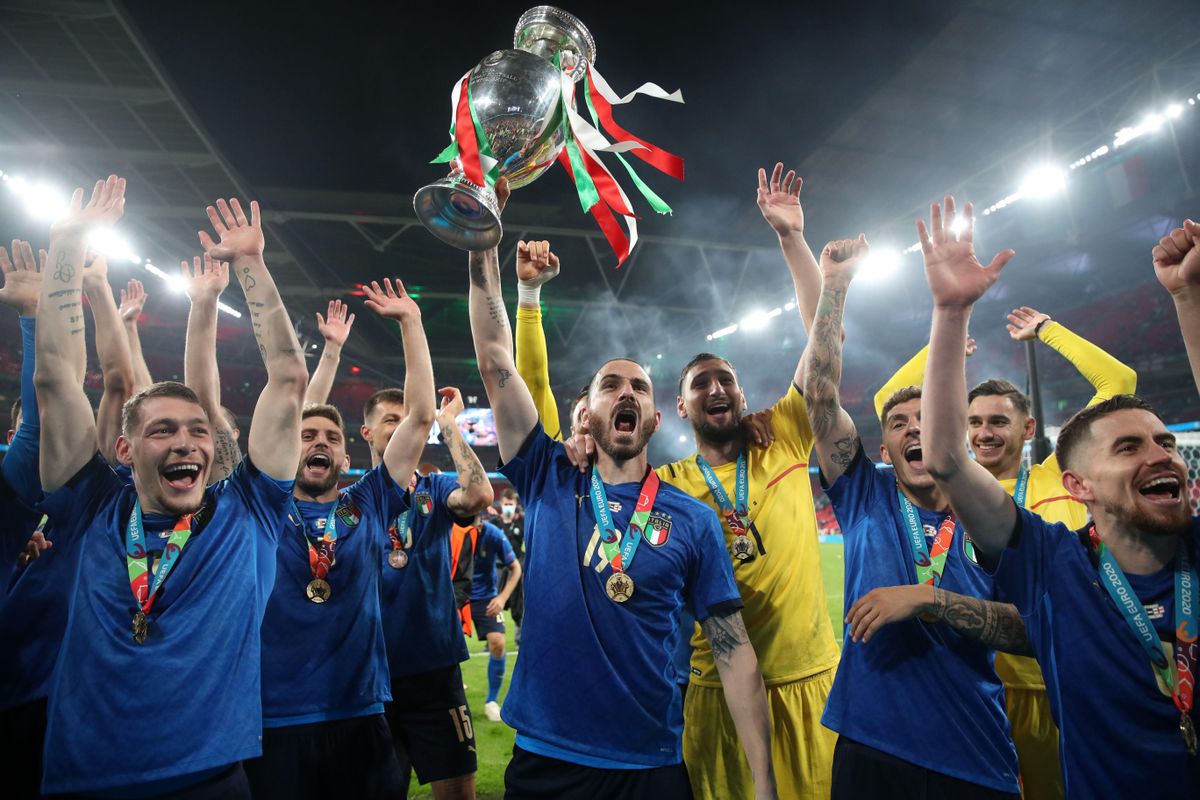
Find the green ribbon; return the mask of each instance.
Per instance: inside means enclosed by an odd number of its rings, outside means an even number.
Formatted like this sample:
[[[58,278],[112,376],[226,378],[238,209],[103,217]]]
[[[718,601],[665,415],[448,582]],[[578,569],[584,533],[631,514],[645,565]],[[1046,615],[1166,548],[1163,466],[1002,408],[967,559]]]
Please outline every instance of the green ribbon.
[[[613,153],[624,167],[637,189],[656,212],[662,214],[673,214],[673,209],[645,183],[621,153]],[[595,128],[600,131],[601,123],[591,99],[590,84],[590,76],[585,74],[583,95]]]

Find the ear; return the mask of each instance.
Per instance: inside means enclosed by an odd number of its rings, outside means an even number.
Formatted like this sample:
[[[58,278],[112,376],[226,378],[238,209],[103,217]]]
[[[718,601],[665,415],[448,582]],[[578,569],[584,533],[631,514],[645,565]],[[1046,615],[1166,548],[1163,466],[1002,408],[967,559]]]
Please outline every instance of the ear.
[[[654,431],[657,432],[660,428],[662,415],[660,411],[655,410],[655,426]]]
[[[370,428],[366,424],[360,425],[360,434],[363,438],[368,444],[373,444],[371,432]]]
[[[885,446],[881,444],[880,449],[880,455],[881,459],[885,464],[892,465],[892,461],[890,456]]]
[[[739,386],[738,389],[738,400],[740,404],[740,412],[745,413],[748,409],[748,403],[745,396],[744,390]]]
[[[1023,441],[1030,441],[1035,437],[1037,426],[1037,422],[1035,418],[1029,417],[1026,421],[1024,428],[1023,437]]]
[[[11,444],[15,435],[15,429],[10,429],[7,434],[6,444]]]
[[[1095,500],[1095,496],[1088,481],[1083,476],[1076,472],[1071,470],[1064,470],[1062,474],[1062,482],[1064,487],[1073,498],[1084,503]]]
[[[590,431],[590,411],[585,403],[580,410],[580,422],[581,432],[586,433]]]
[[[115,454],[119,462],[124,465],[128,466],[132,466],[132,446],[130,441],[123,434],[118,436],[115,445]]]
[[[676,405],[676,410],[677,414],[680,419],[688,419],[688,416],[684,401],[682,396],[677,396]],[[11,439],[11,432],[10,434],[10,441]]]
[[[343,473],[350,469],[351,461],[348,453],[343,457],[342,470]]]

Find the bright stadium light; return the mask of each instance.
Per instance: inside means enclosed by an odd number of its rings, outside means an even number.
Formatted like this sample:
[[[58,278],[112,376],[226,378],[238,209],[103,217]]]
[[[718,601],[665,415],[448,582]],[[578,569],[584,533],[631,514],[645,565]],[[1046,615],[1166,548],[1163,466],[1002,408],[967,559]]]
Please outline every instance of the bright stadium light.
[[[99,228],[90,233],[88,239],[88,246],[111,259],[126,261],[141,265],[142,259],[135,254],[129,242],[110,228]]]
[[[965,216],[961,215],[956,215],[949,225],[950,232],[957,236],[964,232],[967,228],[967,220]]]
[[[901,257],[899,252],[891,248],[875,248],[869,253],[862,267],[863,276],[870,278],[879,278],[893,273],[901,262]]]
[[[1162,114],[1156,113],[1150,113],[1143,121],[1141,127],[1148,132],[1155,132],[1162,128],[1165,122],[1165,118]]]
[[[777,307],[769,311],[755,310],[746,315],[739,323],[739,329],[743,331],[757,331],[763,329],[769,324],[770,320],[782,314],[782,308]]]
[[[1183,114],[1184,109],[1182,105],[1178,103],[1171,103],[1166,109],[1166,116],[1173,119],[1178,117]]]
[[[1025,197],[1037,198],[1050,196],[1061,192],[1065,189],[1067,181],[1067,172],[1061,168],[1053,165],[1042,165],[1029,172],[1022,181],[1019,190],[1020,194]]]
[[[69,205],[63,193],[55,187],[42,182],[33,184],[23,178],[6,175],[4,182],[20,199],[29,215],[40,221],[54,221],[62,217],[69,210]]]
[[[706,337],[709,341],[722,338],[735,332],[739,329],[737,324],[732,324],[717,330],[710,334]]]

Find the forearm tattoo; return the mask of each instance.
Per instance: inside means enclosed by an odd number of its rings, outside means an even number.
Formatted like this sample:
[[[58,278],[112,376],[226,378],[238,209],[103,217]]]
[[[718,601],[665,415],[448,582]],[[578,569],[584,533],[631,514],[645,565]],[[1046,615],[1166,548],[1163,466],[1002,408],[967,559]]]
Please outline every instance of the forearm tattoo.
[[[740,611],[736,611],[724,616],[710,616],[700,624],[702,632],[709,644],[715,661],[728,663],[731,659],[733,652],[739,647],[749,642],[748,635]]]
[[[837,432],[837,426],[842,416],[839,393],[842,365],[842,324],[846,292],[845,287],[827,284],[823,287],[812,329],[805,371],[805,393],[814,434],[818,440],[823,440]],[[849,465],[858,449],[858,431],[853,431],[848,435],[833,442],[832,462],[843,468]]]
[[[227,477],[234,469],[241,460],[241,454],[239,446],[230,429],[222,427],[215,430],[214,441],[214,472],[216,477],[221,478]]]
[[[934,615],[960,633],[997,650],[1018,655],[1033,656],[1024,621],[1013,604],[982,600],[934,588]]]

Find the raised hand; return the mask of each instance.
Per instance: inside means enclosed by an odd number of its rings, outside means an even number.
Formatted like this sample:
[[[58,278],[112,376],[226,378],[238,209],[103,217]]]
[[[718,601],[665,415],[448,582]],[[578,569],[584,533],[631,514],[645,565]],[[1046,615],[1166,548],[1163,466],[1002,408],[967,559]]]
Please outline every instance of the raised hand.
[[[1162,238],[1152,251],[1156,276],[1161,284],[1173,295],[1200,285],[1200,224],[1189,219],[1184,221],[1184,226],[1173,230],[1170,235]]]
[[[39,265],[34,259],[31,244],[21,240],[12,240],[12,261],[4,248],[0,246],[0,272],[3,276],[3,285],[0,289],[0,303],[16,309],[21,316],[32,317],[36,315],[42,282]],[[40,251],[42,266],[46,257],[45,251]]]
[[[1050,320],[1050,316],[1027,306],[1023,306],[1010,312],[1007,316],[1008,322],[1007,329],[1012,339],[1018,341],[1035,340],[1038,326]]]
[[[229,263],[214,260],[210,253],[206,252],[203,257],[194,255],[191,268],[186,260],[181,260],[180,267],[187,295],[193,303],[206,299],[215,301],[229,284]]]
[[[977,352],[977,344],[975,339],[971,337],[968,337],[965,349],[965,356],[969,358]]]
[[[120,297],[119,312],[122,319],[126,324],[135,324],[143,311],[145,302],[148,296],[145,292],[142,282],[136,279],[129,279],[126,289],[120,290]]]
[[[464,406],[460,389],[453,387],[447,387],[437,390],[442,399],[436,418],[439,426],[443,430],[456,424],[457,417],[463,412]]]
[[[493,187],[497,197],[497,204],[500,211],[503,212],[510,195],[510,191],[508,179],[503,177],[497,181]]]
[[[121,218],[124,213],[126,180],[115,175],[110,175],[107,180],[97,181],[87,204],[83,204],[83,188],[78,188],[73,192],[67,213],[51,225],[51,236],[80,235],[95,228],[112,226]]]
[[[401,280],[397,277],[394,289],[390,279],[385,278],[383,289],[377,281],[362,286],[366,297],[365,305],[369,309],[383,317],[400,322],[416,319],[420,320],[420,311],[418,306],[406,292]]]
[[[315,313],[319,332],[325,340],[327,345],[332,344],[340,347],[344,345],[355,319],[355,314],[348,314],[348,307],[339,299],[329,301],[326,316],[322,316],[320,312]]]
[[[765,219],[781,238],[790,235],[802,235],[804,228],[804,215],[799,196],[804,180],[791,169],[784,176],[782,162],[775,165],[769,181],[765,169],[759,168],[758,176],[757,203]]]
[[[868,254],[870,247],[864,234],[860,234],[857,239],[849,239],[830,241],[822,250],[820,257],[820,268],[826,281],[838,279],[850,282]]]
[[[550,251],[550,245],[548,241],[518,241],[517,250],[516,270],[518,279],[525,285],[540,286],[557,276],[560,269],[559,257]]]
[[[107,288],[108,264],[104,255],[89,249],[85,255],[84,263],[83,286],[86,292],[92,293]]]
[[[203,250],[217,260],[231,262],[241,258],[262,258],[265,243],[257,200],[252,202],[248,220],[237,198],[229,201],[218,199],[215,206],[208,206],[206,212],[219,241],[215,243],[207,231],[198,231]]]
[[[955,214],[955,202],[952,196],[946,195],[943,207],[937,203],[931,204],[931,224],[927,229],[924,220],[918,219],[916,224],[924,257],[926,275],[936,305],[950,307],[967,307],[973,305],[994,284],[1003,268],[1016,252],[1010,249],[999,252],[986,268],[978,261],[973,244],[973,205],[967,202],[964,210],[965,228],[957,238],[950,228]]]

